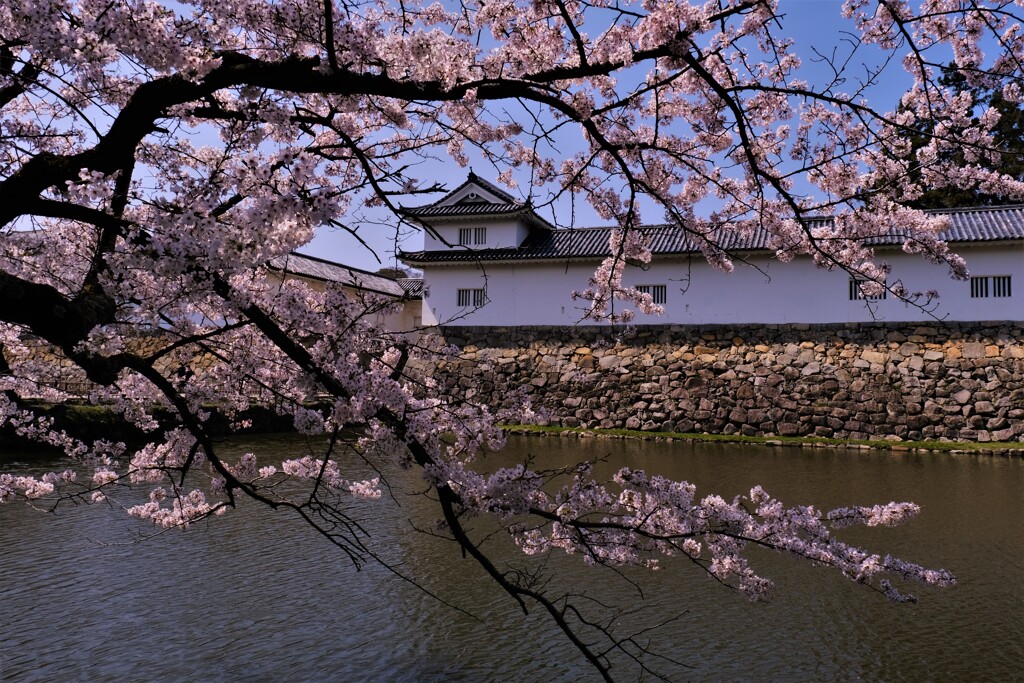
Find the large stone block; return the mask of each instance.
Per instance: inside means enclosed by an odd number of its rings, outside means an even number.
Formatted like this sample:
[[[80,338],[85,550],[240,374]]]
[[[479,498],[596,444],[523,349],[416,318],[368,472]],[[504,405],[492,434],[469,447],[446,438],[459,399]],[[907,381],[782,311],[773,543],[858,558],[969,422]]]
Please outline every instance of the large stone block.
[[[875,364],[884,365],[889,359],[889,355],[890,354],[872,350],[864,350],[861,355],[862,359],[870,364]]]

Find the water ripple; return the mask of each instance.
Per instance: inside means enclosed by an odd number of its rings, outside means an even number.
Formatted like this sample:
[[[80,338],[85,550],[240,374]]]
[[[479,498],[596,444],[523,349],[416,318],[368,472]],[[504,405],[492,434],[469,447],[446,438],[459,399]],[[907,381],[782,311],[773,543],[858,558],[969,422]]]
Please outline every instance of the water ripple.
[[[450,609],[374,563],[357,572],[342,554],[287,515],[247,505],[203,529],[160,535],[141,543],[99,545],[134,539],[131,521],[96,506],[77,507],[52,517],[16,504],[0,508],[0,679],[7,682],[124,680],[197,681],[408,681],[439,682],[591,680],[595,676],[541,615],[522,616],[515,604],[448,543],[408,531],[408,515],[427,525],[436,514],[425,499],[401,498],[402,506],[357,507],[375,549],[440,597],[478,618]],[[810,502],[821,506],[912,499],[924,504],[925,514],[902,530],[852,530],[852,537],[880,549],[894,548],[910,559],[953,568],[961,581],[952,591],[920,590],[921,604],[895,606],[829,572],[768,553],[754,557],[758,567],[778,580],[774,601],[752,606],[684,567],[646,576],[643,599],[611,574],[583,569],[574,558],[552,557],[564,585],[631,606],[642,604],[681,618],[654,636],[662,649],[690,666],[676,673],[680,681],[1022,681],[1024,634],[1024,524],[1020,503],[1024,485],[1022,461],[936,456],[897,458],[890,455],[834,451],[818,454],[720,446],[548,440],[542,446],[552,465],[577,456],[580,448],[594,449],[588,456],[609,455],[615,466],[629,465],[695,481],[704,493],[713,490],[731,496],[758,482],[788,502]],[[538,448],[538,440],[519,439],[503,457],[509,459]],[[263,449],[295,448],[291,442],[267,440]]]

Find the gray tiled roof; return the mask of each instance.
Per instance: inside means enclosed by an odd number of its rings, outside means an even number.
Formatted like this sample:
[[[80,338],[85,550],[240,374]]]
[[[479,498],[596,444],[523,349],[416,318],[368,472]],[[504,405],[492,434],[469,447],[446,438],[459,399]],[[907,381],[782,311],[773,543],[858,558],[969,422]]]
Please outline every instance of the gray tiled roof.
[[[454,263],[461,262],[581,258],[599,258],[609,255],[609,240],[612,228],[603,227],[533,232],[519,248],[471,250],[467,249],[401,253],[400,258],[411,263]],[[931,212],[950,216],[951,227],[941,235],[948,242],[981,242],[1024,239],[1024,205],[958,209]],[[691,234],[671,226],[662,225],[639,228],[650,239],[652,253],[665,255],[700,252],[700,241]],[[756,230],[748,234],[726,231],[715,242],[727,251],[757,251],[771,249],[768,232]],[[897,231],[866,240],[872,245],[901,244],[904,236]]]
[[[406,294],[408,296],[412,298],[421,298],[423,293],[423,287],[424,283],[423,278],[400,278],[396,281]]]
[[[517,212],[527,208],[528,204],[518,200],[510,194],[491,183],[477,176],[471,170],[463,183],[436,202],[429,205],[417,207],[402,207],[402,212],[411,217],[466,216],[499,215]],[[439,206],[444,202],[458,193],[470,184],[478,186],[502,200],[502,202],[463,202],[458,204]]]
[[[416,279],[406,278],[397,280],[315,257],[296,253],[285,256],[274,257],[268,264],[271,269],[302,277],[323,281],[336,282],[362,290],[401,298],[421,295],[422,283],[415,293],[411,290],[417,289],[409,284]]]
[[[498,216],[507,216],[519,214],[531,224],[544,229],[553,229],[553,226],[534,212],[530,201],[521,201],[495,185],[477,176],[471,170],[465,181],[438,201],[431,204],[417,207],[401,207],[400,212],[410,218],[421,220],[427,218],[450,218]],[[469,185],[476,185],[502,201],[494,202],[463,200],[454,204],[442,205]]]
[[[1024,205],[1012,205],[1012,206],[953,209],[929,212],[936,215],[949,215],[951,222],[951,226],[942,237],[949,242],[969,242],[1020,239],[1024,238]]]
[[[403,208],[403,212],[412,217],[463,216],[500,215],[522,211],[527,206],[523,203],[501,203],[475,202],[444,206],[432,205],[421,207]]]
[[[516,203],[517,201],[512,195],[494,184],[478,176],[471,170],[470,170],[465,181],[459,186],[437,201],[442,202],[454,195],[470,184],[474,184],[482,188],[509,203]]]

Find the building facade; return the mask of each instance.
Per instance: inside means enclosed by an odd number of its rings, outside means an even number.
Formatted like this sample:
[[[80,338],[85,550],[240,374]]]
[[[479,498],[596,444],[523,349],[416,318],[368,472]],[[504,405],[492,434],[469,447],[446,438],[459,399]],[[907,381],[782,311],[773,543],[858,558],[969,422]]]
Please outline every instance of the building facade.
[[[664,315],[637,314],[632,324],[752,324],[947,321],[1024,320],[1024,205],[949,210],[950,227],[943,237],[966,261],[972,277],[967,281],[952,280],[947,266],[932,264],[919,256],[903,254],[898,236],[876,238],[875,253],[892,266],[892,275],[910,292],[937,290],[941,297],[921,307],[891,297],[866,299],[848,272],[818,269],[808,256],[783,263],[774,258],[763,234],[729,244],[736,268],[726,274],[707,264],[691,237],[669,225],[642,228],[650,240],[653,256],[649,265],[625,267],[623,282],[646,292],[664,308]],[[421,323],[428,326],[562,326],[594,323],[585,318],[588,302],[571,298],[572,290],[583,290],[602,259],[609,255],[610,228],[557,229],[537,215],[529,205],[470,173],[467,181],[434,204],[406,209],[406,216],[424,227],[424,250],[399,254],[402,262],[424,271]]]
[[[285,279],[302,281],[316,291],[323,291],[328,282],[340,284],[347,298],[355,302],[366,301],[369,321],[387,331],[408,332],[422,327],[422,278],[393,278],[304,254],[292,253],[271,260],[267,268],[267,276],[270,283],[280,285]],[[386,306],[387,310],[378,310],[382,301],[393,302],[395,306]]]

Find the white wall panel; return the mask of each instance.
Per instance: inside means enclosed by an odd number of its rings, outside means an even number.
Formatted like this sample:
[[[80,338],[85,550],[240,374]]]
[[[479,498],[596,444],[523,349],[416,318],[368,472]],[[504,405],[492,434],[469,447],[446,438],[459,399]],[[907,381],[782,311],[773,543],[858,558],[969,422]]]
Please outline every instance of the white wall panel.
[[[648,269],[627,268],[624,279],[627,284],[665,284],[668,290],[664,316],[637,314],[634,324],[817,323],[934,321],[926,311],[894,299],[866,302],[849,300],[849,275],[845,272],[818,269],[806,258],[783,263],[766,256],[751,257],[749,265],[737,262],[733,273],[718,272],[697,256],[690,259],[656,259]],[[572,289],[585,289],[597,262],[591,262],[499,263],[453,266],[427,266],[424,276],[429,293],[422,313],[425,324],[472,325],[570,325],[582,321],[587,302],[571,300]],[[909,291],[937,290],[941,295],[931,313],[936,317],[956,321],[985,320],[1024,320],[1024,244],[1008,244],[959,248],[973,275],[1012,275],[1013,296],[1009,298],[971,299],[969,283],[950,279],[948,268],[896,250],[878,254],[893,266],[890,282],[900,279]],[[457,290],[486,287],[489,302],[478,310],[456,307]]]

